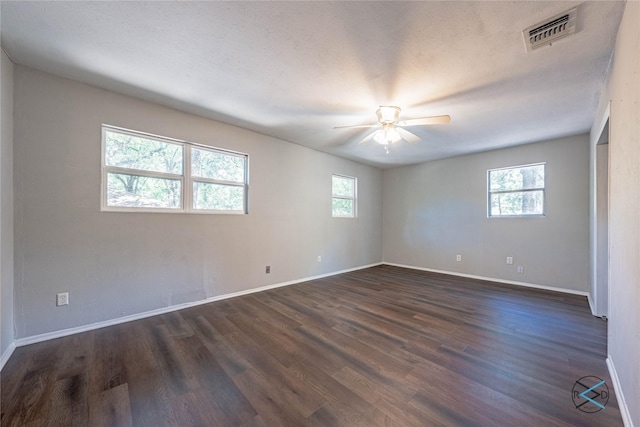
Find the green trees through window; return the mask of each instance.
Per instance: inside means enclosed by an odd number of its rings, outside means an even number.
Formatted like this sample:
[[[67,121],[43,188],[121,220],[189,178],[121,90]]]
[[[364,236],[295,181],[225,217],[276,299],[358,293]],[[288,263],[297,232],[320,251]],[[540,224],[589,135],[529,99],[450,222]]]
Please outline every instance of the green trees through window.
[[[356,178],[338,175],[332,175],[332,216],[337,217],[355,217],[356,209]]]
[[[112,172],[107,172],[107,196],[108,206],[163,208],[177,209],[181,208],[181,200],[182,186],[181,177],[183,173],[183,145],[157,141],[129,134],[104,131],[105,165],[114,167]],[[139,173],[116,173],[116,171]],[[138,174],[143,171],[149,174]]]
[[[192,193],[193,209],[199,210],[230,211],[244,211],[245,201],[245,195],[246,157],[228,154],[200,148],[191,147],[191,175],[193,179]]]
[[[115,128],[103,126],[103,210],[148,210],[221,212],[246,213],[247,200],[247,155],[219,150]]]
[[[545,163],[488,170],[488,194],[489,216],[542,216],[545,212]]]

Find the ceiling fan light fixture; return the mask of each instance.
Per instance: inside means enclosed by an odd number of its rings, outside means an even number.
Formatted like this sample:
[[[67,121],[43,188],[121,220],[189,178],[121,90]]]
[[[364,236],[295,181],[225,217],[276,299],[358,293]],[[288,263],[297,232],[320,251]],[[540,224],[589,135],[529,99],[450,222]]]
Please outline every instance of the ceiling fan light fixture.
[[[392,124],[385,124],[382,128],[376,131],[373,137],[374,140],[380,144],[385,145],[391,144],[398,141],[402,139],[398,132]]]
[[[376,112],[379,122],[384,125],[387,124],[393,124],[397,122],[401,109],[396,106],[380,106]]]

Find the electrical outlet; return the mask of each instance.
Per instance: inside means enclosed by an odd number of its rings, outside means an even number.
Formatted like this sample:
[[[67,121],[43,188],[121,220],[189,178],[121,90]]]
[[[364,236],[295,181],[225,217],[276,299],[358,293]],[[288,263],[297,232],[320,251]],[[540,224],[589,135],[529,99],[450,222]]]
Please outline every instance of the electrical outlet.
[[[513,264],[513,257],[510,256],[506,258],[506,264],[511,265]]]
[[[462,258],[460,254],[456,255],[456,260],[457,262],[461,262],[462,260]]]
[[[265,268],[265,272],[266,274],[270,274],[270,266],[266,266]]]
[[[56,297],[56,304],[57,306],[68,305],[69,303],[69,293],[67,292],[63,292],[65,293],[58,293]]]
[[[524,274],[524,267],[522,266],[517,266],[517,273],[520,274]]]
[[[318,263],[322,262],[322,257],[320,256],[317,257],[317,261]]]

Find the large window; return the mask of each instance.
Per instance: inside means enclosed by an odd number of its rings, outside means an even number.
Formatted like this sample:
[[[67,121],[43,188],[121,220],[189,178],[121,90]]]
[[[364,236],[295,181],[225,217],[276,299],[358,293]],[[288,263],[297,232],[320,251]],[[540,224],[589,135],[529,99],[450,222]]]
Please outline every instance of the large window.
[[[225,213],[247,213],[247,171],[248,155],[226,151],[103,125],[102,132],[102,210],[134,211]]]
[[[488,170],[488,217],[539,216],[543,216],[545,212],[545,163],[535,164]]]
[[[339,175],[332,175],[332,213],[333,217],[343,217],[352,218],[356,216],[356,202],[357,182],[356,178]]]

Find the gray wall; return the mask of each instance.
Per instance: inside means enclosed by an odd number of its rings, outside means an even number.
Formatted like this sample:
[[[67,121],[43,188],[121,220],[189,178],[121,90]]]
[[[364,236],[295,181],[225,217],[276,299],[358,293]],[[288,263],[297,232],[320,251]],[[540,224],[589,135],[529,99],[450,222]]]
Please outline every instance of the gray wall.
[[[614,55],[591,134],[592,144],[596,142],[610,102],[609,177],[609,301],[608,344],[609,362],[618,380],[633,425],[640,426],[640,227],[640,28],[640,3],[631,1],[625,4],[625,11],[618,32]]]
[[[608,138],[606,138],[608,143],[595,146],[596,173],[594,177],[594,192],[596,204],[595,216],[594,220],[595,230],[593,237],[595,242],[596,256],[592,262],[592,269],[595,269],[595,274],[592,278],[591,296],[594,303],[595,314],[598,316],[608,316],[608,268],[609,264],[608,237],[608,212],[609,208],[608,201],[609,184],[608,179],[609,173],[608,166],[609,162],[608,153],[609,149]],[[608,134],[608,125],[604,131]]]
[[[230,126],[22,67],[15,66],[14,140],[15,192],[16,285],[15,300],[17,338],[65,329],[230,293],[381,262],[382,254],[381,219],[381,170]],[[104,123],[247,153],[250,157],[250,215],[220,215],[100,212],[100,125]],[[331,218],[331,176],[333,172],[358,177],[358,219]],[[70,291],[70,306],[55,307],[55,293]],[[271,274],[265,275],[265,265],[271,265]]]
[[[0,355],[4,356],[14,340],[14,283],[13,256],[14,252],[13,245],[13,149],[13,65],[2,49],[1,51],[1,60],[0,83],[1,91],[0,124],[1,132],[0,155],[0,291]]]
[[[584,292],[589,292],[589,218],[588,214],[589,190],[589,141],[587,135],[580,135],[506,149],[446,159],[423,164],[385,170],[383,176],[383,261],[412,266]],[[546,162],[546,216],[541,218],[487,218],[487,169]],[[506,265],[506,256],[514,256],[514,265]],[[516,274],[517,265],[524,265],[524,274]],[[456,254],[462,255],[462,262],[456,262]]]

